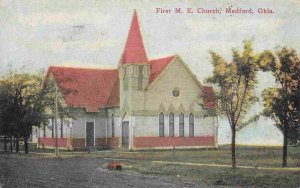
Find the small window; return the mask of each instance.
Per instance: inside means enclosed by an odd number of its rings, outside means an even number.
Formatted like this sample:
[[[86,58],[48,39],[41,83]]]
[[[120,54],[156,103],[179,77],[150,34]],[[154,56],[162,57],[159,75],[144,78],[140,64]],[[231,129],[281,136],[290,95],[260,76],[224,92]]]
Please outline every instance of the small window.
[[[181,94],[180,93],[179,89],[175,89],[172,91],[172,95],[175,97],[177,97]]]
[[[194,115],[191,113],[189,116],[189,135],[190,137],[194,137]]]
[[[171,113],[169,115],[169,135],[170,137],[174,137],[174,115],[175,114]]]
[[[111,119],[111,125],[112,137],[116,136],[115,135],[114,130],[114,114],[112,114]]]
[[[179,118],[179,135],[180,137],[184,137],[184,114],[182,113],[180,113]]]
[[[161,113],[159,115],[159,136],[162,137],[164,136],[164,115],[165,114]]]

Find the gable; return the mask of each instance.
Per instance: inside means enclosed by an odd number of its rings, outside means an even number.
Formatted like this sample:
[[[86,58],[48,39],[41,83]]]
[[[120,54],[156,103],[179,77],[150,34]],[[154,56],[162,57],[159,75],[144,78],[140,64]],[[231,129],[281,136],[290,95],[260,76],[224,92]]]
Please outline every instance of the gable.
[[[200,107],[206,109],[215,109],[214,93],[212,87],[208,86],[203,86],[183,61],[178,55],[160,59],[151,62],[151,69],[155,68],[151,72],[147,94],[147,108],[153,108],[157,105],[164,108],[169,109],[170,106],[174,106],[175,109],[183,112],[186,111],[193,111],[197,109],[200,110]],[[175,89],[179,90],[179,97],[174,97],[172,93]]]
[[[153,87],[151,86],[155,84],[155,82],[159,82],[158,80],[162,78],[160,77],[164,77],[164,74],[169,71],[168,68],[174,66],[171,64],[176,64],[176,69],[171,71],[175,71],[178,73],[183,73],[187,76],[189,76],[201,89],[202,87],[202,85],[196,77],[191,71],[188,67],[178,55],[174,55],[176,56],[172,56],[155,60],[151,60],[151,71],[148,88]],[[180,76],[178,75],[180,74],[176,75],[172,75],[174,76],[173,78]]]
[[[176,110],[176,111],[181,109],[184,112],[190,110],[192,105],[194,110],[199,111],[201,110],[200,105],[197,104],[202,100],[200,96],[202,92],[202,86],[200,83],[191,72],[184,64],[178,56],[175,56],[170,63],[168,63],[164,69],[160,73],[150,84],[147,91],[146,98],[146,106],[147,110],[156,110],[159,106],[163,105],[165,109],[169,109],[172,104]],[[179,96],[173,96],[173,90],[179,89]]]
[[[87,69],[81,68],[59,67],[50,67],[47,73],[45,83],[51,74],[52,74],[56,81],[66,103],[68,107],[85,108],[87,112],[98,112],[99,108],[108,107],[106,106],[112,107],[119,106],[118,71],[117,69]]]

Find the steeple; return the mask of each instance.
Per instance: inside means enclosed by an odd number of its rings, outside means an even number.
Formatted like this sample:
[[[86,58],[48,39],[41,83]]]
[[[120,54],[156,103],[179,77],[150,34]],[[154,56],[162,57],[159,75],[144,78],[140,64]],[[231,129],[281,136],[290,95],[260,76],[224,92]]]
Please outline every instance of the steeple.
[[[146,64],[149,62],[148,61],[141,34],[138,19],[136,10],[135,9],[131,24],[127,39],[124,50],[122,56],[120,60],[120,64]]]

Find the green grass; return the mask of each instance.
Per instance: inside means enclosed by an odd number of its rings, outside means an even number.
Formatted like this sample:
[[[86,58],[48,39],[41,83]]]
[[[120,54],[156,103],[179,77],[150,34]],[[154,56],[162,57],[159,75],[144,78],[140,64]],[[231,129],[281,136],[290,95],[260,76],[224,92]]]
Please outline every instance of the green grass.
[[[109,150],[97,151],[89,153],[85,152],[60,151],[60,155],[63,157],[79,156],[84,157],[111,158],[113,162],[115,158],[122,159],[136,159],[123,163],[124,170],[131,173],[139,173],[153,175],[164,176],[182,181],[193,181],[205,183],[214,186],[218,185],[227,186],[243,186],[266,187],[300,187],[300,170],[281,170],[282,147],[237,146],[237,166],[247,166],[254,167],[251,169],[238,168],[234,170],[228,167],[198,166],[179,164],[156,163],[151,161],[179,162],[184,163],[209,164],[216,164],[231,165],[231,153],[230,146],[221,146],[219,149],[212,149],[172,150],[123,151],[119,150]],[[300,168],[300,147],[288,147],[288,167],[293,168]],[[35,152],[44,151],[54,153],[54,150],[42,150],[34,147]],[[34,154],[30,157],[48,157],[43,154]],[[261,167],[278,168],[276,169],[261,169],[256,167]],[[53,158],[53,154],[48,156]]]
[[[238,169],[232,170],[231,168],[213,167],[208,167],[188,166],[182,165],[160,164],[145,162],[134,162],[126,163],[124,168],[127,170],[137,172],[144,174],[156,175],[161,176],[165,176],[180,180],[187,181],[185,180],[204,183],[208,185],[238,186],[244,186],[267,187],[300,187],[300,172],[290,171],[276,171],[268,170],[246,169]]]
[[[238,186],[271,187],[300,187],[300,170],[281,170],[281,165],[282,147],[260,147],[238,146],[237,149],[237,165],[244,166],[278,168],[273,170],[256,168],[248,169],[239,168],[234,170],[230,168],[226,167],[191,166],[189,165],[154,163],[149,161],[156,161],[154,160],[188,163],[215,164],[223,164],[231,165],[231,152],[229,146],[223,146],[216,150],[212,149],[207,150],[203,149],[193,150],[176,150],[174,153],[172,150],[158,151],[145,151],[123,152],[119,151],[109,152],[102,152],[100,157],[108,157],[128,159],[138,159],[138,160],[125,163],[124,166],[125,170],[145,174],[171,177],[179,180],[198,181],[209,185]],[[300,147],[290,147],[288,150],[288,167],[296,168],[300,168]],[[93,154],[97,156],[97,152]]]
[[[166,161],[183,162],[194,163],[217,164],[231,164],[231,152],[229,146],[223,146],[218,149],[210,149],[176,150],[175,151],[171,150],[135,151],[121,151],[117,150],[104,152],[102,151],[96,152],[92,152],[91,155],[99,156],[104,157],[110,158],[134,159],[152,161],[157,160]],[[282,147],[259,147],[237,146],[237,165],[245,166],[260,167],[281,167]],[[300,147],[289,147],[288,150],[288,167],[300,167]]]
[[[89,153],[88,155],[91,156],[107,158],[138,159],[139,160],[155,161],[155,160],[193,163],[216,164],[222,164],[231,165],[231,151],[229,145],[219,147],[218,149],[202,149],[178,150],[180,149],[172,150],[158,150],[136,151],[107,150],[97,151]],[[237,146],[236,151],[237,165],[243,166],[260,167],[281,167],[282,153],[282,147],[258,146]],[[300,167],[300,146],[296,147],[288,147],[288,167]],[[47,149],[37,148],[33,145],[30,145],[30,152],[47,153],[54,153],[54,149]],[[72,151],[60,150],[60,155],[82,155],[86,156],[88,152],[80,152]]]

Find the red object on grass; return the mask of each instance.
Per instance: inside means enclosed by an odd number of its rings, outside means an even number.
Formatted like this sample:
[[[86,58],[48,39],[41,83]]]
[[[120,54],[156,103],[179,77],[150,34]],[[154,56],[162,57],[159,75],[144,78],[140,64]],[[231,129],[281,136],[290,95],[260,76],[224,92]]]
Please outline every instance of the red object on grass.
[[[122,170],[122,166],[121,163],[115,162],[111,162],[110,164],[109,162],[107,168],[110,170]]]

